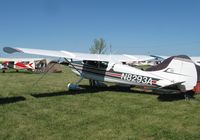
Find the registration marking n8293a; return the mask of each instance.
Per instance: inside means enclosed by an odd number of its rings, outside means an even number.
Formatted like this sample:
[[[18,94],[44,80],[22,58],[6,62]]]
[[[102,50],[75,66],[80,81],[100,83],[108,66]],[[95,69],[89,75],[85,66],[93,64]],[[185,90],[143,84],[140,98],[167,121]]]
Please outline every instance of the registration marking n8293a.
[[[123,80],[124,80],[137,83],[148,84],[152,85],[152,78],[150,77],[143,76],[139,75],[126,73],[122,73],[121,78]]]

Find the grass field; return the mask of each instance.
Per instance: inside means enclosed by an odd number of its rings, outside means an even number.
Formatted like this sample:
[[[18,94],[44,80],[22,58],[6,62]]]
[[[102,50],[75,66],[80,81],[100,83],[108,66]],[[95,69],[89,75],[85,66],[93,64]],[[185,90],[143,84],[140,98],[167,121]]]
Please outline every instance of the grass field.
[[[38,139],[42,140],[79,139],[87,139],[91,140],[100,139],[104,140],[109,139],[117,139],[121,140],[128,139],[143,139],[147,140],[158,139],[172,139],[176,140],[191,139],[200,139],[200,96],[196,95],[194,100],[186,101],[181,97],[173,96],[161,96],[157,95],[123,91],[113,86],[109,88],[99,89],[92,89],[87,87],[88,83],[85,79],[81,84],[86,87],[82,91],[76,92],[67,91],[66,87],[67,83],[72,82],[79,78],[71,73],[69,69],[65,69],[62,73],[56,73],[48,74],[38,82],[36,82],[43,74],[19,73],[0,73],[0,140],[11,139],[21,140],[25,139],[32,140]]]

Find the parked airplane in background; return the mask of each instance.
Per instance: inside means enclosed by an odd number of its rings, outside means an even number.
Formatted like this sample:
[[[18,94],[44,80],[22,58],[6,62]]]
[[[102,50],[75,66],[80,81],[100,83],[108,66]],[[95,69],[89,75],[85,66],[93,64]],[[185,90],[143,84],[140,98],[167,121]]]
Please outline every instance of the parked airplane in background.
[[[196,64],[199,66],[200,66],[200,57],[196,57],[192,56],[193,57],[190,57],[195,63]]]
[[[200,66],[200,57],[194,56],[190,56],[190,58],[196,65]],[[160,61],[161,62],[169,57],[170,56],[165,56],[153,55],[149,55],[151,56],[155,58],[155,59]]]
[[[68,88],[77,88],[78,86],[77,84],[84,78],[99,81],[116,83],[117,84],[124,84],[132,86],[144,86],[150,89],[160,90],[167,91],[167,93],[185,93],[186,96],[189,92],[193,94],[195,92],[199,92],[197,87],[199,87],[198,80],[199,82],[199,77],[196,66],[189,57],[185,56],[173,56],[165,60],[160,64],[149,69],[145,71],[128,65],[124,62],[131,61],[142,61],[152,59],[152,57],[141,55],[110,55],[94,54],[80,53],[76,53],[65,51],[59,51],[45,50],[22,48],[17,48],[5,47],[4,51],[8,53],[12,53],[17,52],[31,54],[42,55],[54,57],[64,58],[70,65],[70,67],[74,73],[81,77],[79,81],[75,84],[68,84]],[[168,90],[171,88],[177,90]]]
[[[1,70],[2,68],[4,73],[6,69],[14,69],[18,72],[19,70],[23,70],[34,71],[36,67],[35,66],[35,61],[39,61],[44,59],[42,58],[0,58],[0,61],[2,66]]]

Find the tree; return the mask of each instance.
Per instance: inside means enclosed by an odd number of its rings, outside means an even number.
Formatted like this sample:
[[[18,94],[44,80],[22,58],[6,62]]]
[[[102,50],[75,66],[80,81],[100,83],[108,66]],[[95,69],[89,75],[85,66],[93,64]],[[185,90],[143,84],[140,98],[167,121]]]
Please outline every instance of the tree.
[[[102,38],[98,38],[100,39],[94,39],[94,41],[90,49],[90,53],[95,54],[105,54],[106,52],[106,44],[104,39]],[[95,80],[89,79],[89,82],[90,86],[99,86],[103,84],[101,83],[100,82]],[[100,65],[99,61],[98,63],[98,65],[99,63],[98,68]]]
[[[107,47],[106,46],[105,40],[102,38],[98,38],[100,39],[94,39],[93,45],[92,45],[90,49],[90,53],[95,54],[105,54],[106,52]]]

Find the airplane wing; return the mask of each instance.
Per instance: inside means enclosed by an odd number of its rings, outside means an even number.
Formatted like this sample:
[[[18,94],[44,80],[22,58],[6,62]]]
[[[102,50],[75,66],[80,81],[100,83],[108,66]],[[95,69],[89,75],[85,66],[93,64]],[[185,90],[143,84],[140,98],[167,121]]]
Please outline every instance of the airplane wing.
[[[153,57],[158,60],[163,60],[169,58],[169,56],[161,56],[155,55],[151,55],[149,56]]]
[[[24,61],[35,61],[45,59],[43,58],[0,58],[0,62],[9,61],[17,61],[15,62]]]
[[[8,53],[14,53],[16,52],[30,54],[40,55],[47,56],[56,57],[60,57],[69,59],[82,60],[100,61],[108,61],[119,62],[136,61],[142,61],[153,60],[154,58],[150,56],[144,55],[124,55],[126,54],[120,55],[114,55],[98,54],[80,53],[75,52],[63,51],[45,50],[38,49],[20,48],[4,47],[3,50]]]

